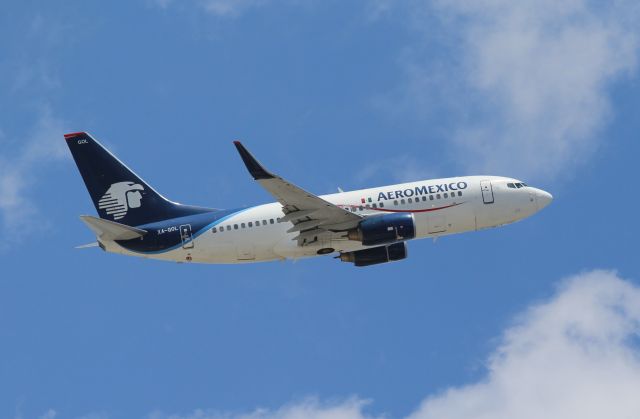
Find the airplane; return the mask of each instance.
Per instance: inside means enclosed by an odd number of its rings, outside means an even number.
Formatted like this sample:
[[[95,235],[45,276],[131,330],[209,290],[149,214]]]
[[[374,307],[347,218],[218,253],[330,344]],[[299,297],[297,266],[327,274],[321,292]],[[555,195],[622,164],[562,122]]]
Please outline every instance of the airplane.
[[[99,216],[81,215],[81,220],[96,234],[97,242],[80,247],[98,247],[107,252],[168,261],[219,264],[233,264],[302,258],[334,254],[336,259],[361,267],[402,260],[408,257],[407,242],[414,239],[431,238],[501,226],[527,218],[549,205],[553,198],[549,192],[529,186],[517,179],[497,176],[467,176],[426,180],[317,196],[269,171],[237,140],[234,144],[250,175],[275,198],[277,202],[229,210],[184,205],[168,200],[144,181],[86,132],[64,134],[66,141]]]

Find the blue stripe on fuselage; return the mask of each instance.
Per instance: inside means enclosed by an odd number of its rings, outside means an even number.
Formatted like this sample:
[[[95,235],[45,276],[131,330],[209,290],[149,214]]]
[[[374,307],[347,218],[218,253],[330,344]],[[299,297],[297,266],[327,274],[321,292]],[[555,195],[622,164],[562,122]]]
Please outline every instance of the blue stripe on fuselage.
[[[139,239],[135,239],[123,241],[116,241],[119,245],[130,251],[145,254],[159,254],[168,252],[182,247],[183,244],[180,233],[180,226],[185,225],[190,225],[192,233],[192,241],[196,238],[220,223],[230,218],[254,207],[230,210],[218,210],[201,214],[176,218],[138,226],[135,227],[149,231],[146,235]]]

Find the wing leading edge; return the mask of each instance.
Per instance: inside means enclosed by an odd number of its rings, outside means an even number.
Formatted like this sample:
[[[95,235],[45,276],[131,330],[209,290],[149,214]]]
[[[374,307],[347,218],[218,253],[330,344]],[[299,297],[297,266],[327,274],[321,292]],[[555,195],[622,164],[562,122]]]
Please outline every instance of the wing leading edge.
[[[284,216],[280,221],[291,222],[295,225],[286,232],[298,232],[294,239],[298,241],[298,245],[303,246],[316,242],[321,238],[356,227],[363,217],[339,207],[309,192],[266,170],[244,146],[238,141],[233,141],[246,167],[254,179],[281,203]]]

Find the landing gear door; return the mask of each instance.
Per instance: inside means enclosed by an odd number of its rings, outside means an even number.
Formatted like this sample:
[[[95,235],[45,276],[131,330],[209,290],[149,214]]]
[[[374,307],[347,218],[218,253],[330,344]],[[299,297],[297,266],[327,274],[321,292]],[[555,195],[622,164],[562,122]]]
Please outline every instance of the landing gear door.
[[[494,203],[494,196],[491,183],[489,180],[485,180],[480,182],[482,194],[482,196],[484,204],[490,204]]]
[[[427,219],[428,233],[431,234],[435,234],[445,232],[447,229],[446,220],[444,215],[430,214]]]
[[[181,225],[180,228],[180,234],[182,242],[182,248],[185,249],[193,249],[194,245],[191,226],[190,224],[185,224],[187,225]]]
[[[255,260],[255,254],[254,250],[253,245],[249,244],[241,244],[237,245],[237,259],[247,261],[251,260]]]

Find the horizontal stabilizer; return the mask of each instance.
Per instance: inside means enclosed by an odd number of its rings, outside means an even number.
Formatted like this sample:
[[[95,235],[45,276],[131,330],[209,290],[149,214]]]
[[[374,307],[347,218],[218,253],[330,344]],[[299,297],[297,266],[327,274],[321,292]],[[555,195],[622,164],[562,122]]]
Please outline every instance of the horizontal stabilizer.
[[[144,236],[148,231],[115,222],[86,215],[79,216],[83,222],[95,233],[98,238],[109,240],[128,240],[138,238]]]
[[[99,247],[99,243],[98,242],[94,242],[88,244],[76,246],[75,249],[84,249],[88,248]]]

